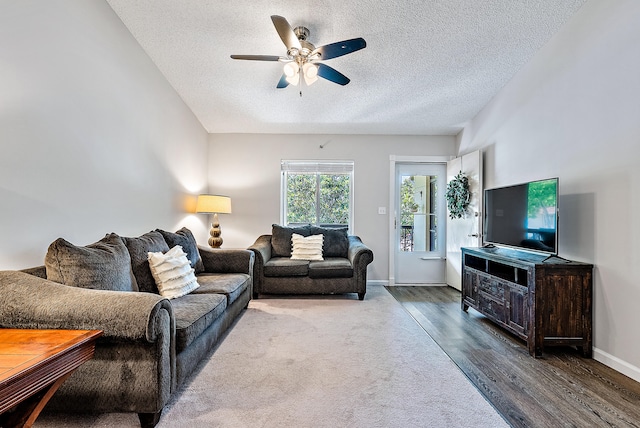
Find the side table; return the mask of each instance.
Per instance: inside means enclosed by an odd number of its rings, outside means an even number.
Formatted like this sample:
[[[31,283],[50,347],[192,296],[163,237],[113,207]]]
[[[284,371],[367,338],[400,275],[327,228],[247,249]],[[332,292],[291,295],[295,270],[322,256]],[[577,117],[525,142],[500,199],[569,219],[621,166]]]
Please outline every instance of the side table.
[[[0,329],[0,426],[4,428],[13,427],[31,427],[46,404],[63,382],[82,364],[93,357],[96,339],[103,333],[98,330],[49,330],[27,329]]]

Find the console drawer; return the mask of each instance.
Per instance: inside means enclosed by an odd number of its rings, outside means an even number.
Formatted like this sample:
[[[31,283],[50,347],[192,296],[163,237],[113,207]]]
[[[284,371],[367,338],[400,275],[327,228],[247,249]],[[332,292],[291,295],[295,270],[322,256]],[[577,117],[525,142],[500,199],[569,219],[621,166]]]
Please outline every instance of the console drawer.
[[[484,276],[480,276],[479,281],[479,290],[499,301],[504,303],[505,297],[505,283],[493,277]]]
[[[482,291],[479,291],[478,306],[479,311],[495,321],[506,323],[506,312],[505,307],[504,300],[497,299],[493,296]]]

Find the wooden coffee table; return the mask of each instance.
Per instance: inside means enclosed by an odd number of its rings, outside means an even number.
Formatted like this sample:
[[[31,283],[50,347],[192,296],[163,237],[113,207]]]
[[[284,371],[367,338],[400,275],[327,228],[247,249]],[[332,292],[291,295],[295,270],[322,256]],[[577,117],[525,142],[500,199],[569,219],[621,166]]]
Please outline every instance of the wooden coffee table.
[[[62,330],[0,329],[0,426],[4,428],[11,427],[31,427],[35,420],[50,398],[66,379],[82,364],[93,357],[96,339],[103,333],[98,330]]]

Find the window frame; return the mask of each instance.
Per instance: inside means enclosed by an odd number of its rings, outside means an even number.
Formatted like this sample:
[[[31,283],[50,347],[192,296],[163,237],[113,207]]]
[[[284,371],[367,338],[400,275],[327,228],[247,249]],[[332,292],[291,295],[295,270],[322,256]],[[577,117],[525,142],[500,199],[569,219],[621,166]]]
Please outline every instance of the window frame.
[[[353,229],[354,213],[354,194],[355,162],[351,160],[281,160],[281,168],[280,175],[281,179],[280,194],[280,224],[284,226],[288,226],[286,221],[287,217],[287,176],[291,173],[314,173],[316,176],[316,226],[320,225],[318,221],[320,217],[319,212],[320,208],[319,199],[320,195],[319,188],[319,175],[326,174],[344,174],[349,176],[349,198],[348,221],[348,233],[352,233]]]

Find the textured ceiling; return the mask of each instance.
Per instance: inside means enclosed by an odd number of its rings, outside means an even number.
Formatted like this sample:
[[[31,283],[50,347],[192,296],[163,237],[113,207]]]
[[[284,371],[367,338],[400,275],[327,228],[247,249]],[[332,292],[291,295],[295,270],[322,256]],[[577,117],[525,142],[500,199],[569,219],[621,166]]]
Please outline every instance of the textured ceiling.
[[[312,2],[284,0],[266,1],[241,0],[227,1],[195,0],[106,0],[207,130],[212,133],[282,133],[444,135],[457,134],[578,9],[586,0],[319,0]],[[317,46],[362,36],[367,42],[367,48],[326,62],[352,81],[344,87],[322,79],[308,87],[302,87],[302,98],[297,87],[275,89],[282,72],[282,63],[232,60],[230,54],[286,55],[286,50],[270,19],[273,14],[284,16],[292,26],[305,25],[310,31],[309,41]]]

